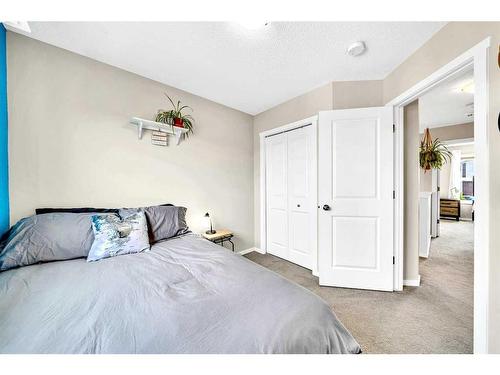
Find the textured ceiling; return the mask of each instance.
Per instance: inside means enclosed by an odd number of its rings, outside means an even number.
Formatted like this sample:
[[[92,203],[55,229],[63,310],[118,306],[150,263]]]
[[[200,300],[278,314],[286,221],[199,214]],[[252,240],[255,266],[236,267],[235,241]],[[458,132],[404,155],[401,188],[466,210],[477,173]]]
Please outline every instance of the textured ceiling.
[[[419,111],[420,133],[427,127],[432,128],[458,124],[472,122],[474,121],[473,112],[474,94],[461,91],[464,86],[473,83],[473,71],[469,70],[461,74],[454,77],[440,84],[419,98]]]
[[[32,33],[25,35],[195,94],[250,114],[256,114],[331,81],[382,79],[417,49],[446,23],[436,22],[331,22],[327,23],[309,22],[298,23],[284,22],[272,22],[258,30],[249,30],[236,23],[212,22],[160,22],[30,22]],[[366,41],[367,53],[355,58],[345,55],[347,45],[358,40]]]

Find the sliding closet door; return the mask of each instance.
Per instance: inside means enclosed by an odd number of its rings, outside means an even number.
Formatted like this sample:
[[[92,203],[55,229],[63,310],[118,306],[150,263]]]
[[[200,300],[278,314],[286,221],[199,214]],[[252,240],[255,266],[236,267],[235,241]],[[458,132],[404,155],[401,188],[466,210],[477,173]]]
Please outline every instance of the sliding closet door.
[[[265,140],[266,154],[266,220],[267,252],[302,266],[309,269],[317,269],[312,265],[315,260],[317,215],[315,197],[316,181],[315,158],[316,152],[313,126],[306,126],[301,128],[270,136]]]
[[[313,199],[313,190],[315,187],[316,175],[313,165],[313,158],[315,155],[315,149],[313,141],[313,126],[307,126],[287,133],[288,149],[288,197],[289,219],[288,223],[289,233],[289,251],[288,260],[306,268],[312,269],[313,250],[316,244],[316,208]]]
[[[267,229],[266,233],[267,239],[267,252],[287,260],[288,256],[288,205],[287,186],[288,182],[287,169],[287,134],[283,133],[266,138],[265,142],[266,154],[266,215]]]

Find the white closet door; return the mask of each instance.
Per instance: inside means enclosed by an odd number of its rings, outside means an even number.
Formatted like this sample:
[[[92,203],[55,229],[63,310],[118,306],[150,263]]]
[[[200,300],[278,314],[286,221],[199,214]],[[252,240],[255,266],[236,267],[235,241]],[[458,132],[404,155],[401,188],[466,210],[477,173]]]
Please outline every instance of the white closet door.
[[[286,259],[288,258],[288,246],[289,242],[288,225],[288,205],[287,186],[288,182],[287,163],[287,137],[286,132],[266,138],[265,142],[266,152],[266,204],[267,208],[266,213],[267,229],[266,233],[267,239],[267,252],[273,255]]]
[[[313,190],[315,187],[316,174],[313,168],[313,157],[316,152],[313,141],[313,126],[307,126],[286,133],[288,142],[288,196],[289,218],[288,224],[289,232],[289,251],[288,260],[294,263],[309,269],[313,269],[313,249],[316,245],[316,218],[317,212],[313,198]]]
[[[378,107],[320,112],[318,135],[318,169],[319,173],[318,200],[321,207],[318,220],[319,280],[321,285],[393,291],[393,153],[392,108]]]

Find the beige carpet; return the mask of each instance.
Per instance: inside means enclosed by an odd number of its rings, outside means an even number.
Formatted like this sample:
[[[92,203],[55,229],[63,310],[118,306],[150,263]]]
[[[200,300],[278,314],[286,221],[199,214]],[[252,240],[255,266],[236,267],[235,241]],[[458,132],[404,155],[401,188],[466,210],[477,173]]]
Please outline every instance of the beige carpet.
[[[329,303],[338,317],[350,331],[360,344],[364,353],[471,353],[473,340],[473,223],[441,220],[441,237],[433,240],[429,259],[420,259],[421,287],[405,287],[403,292],[379,292],[327,287],[319,287],[317,278],[311,275],[310,271],[271,255],[249,253],[246,257],[280,274],[286,278],[312,291]]]

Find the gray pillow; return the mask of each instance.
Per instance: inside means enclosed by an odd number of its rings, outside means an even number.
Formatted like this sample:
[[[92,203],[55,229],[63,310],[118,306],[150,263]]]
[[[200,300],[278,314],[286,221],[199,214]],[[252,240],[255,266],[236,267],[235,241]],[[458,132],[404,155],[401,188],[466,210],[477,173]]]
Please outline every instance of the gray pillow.
[[[147,230],[146,218],[144,212],[136,212],[122,219],[113,215],[96,215],[92,216],[92,227],[95,238],[87,258],[88,262],[121,255],[136,253],[149,250],[150,248]]]
[[[87,256],[94,240],[91,224],[91,217],[96,213],[84,213],[80,214],[70,213],[51,213],[47,214],[37,215],[22,219],[11,228],[0,245],[0,271],[20,266],[24,266],[42,262],[79,258]]]
[[[185,217],[187,209],[185,207],[173,206],[149,206],[151,207],[133,208],[126,208],[120,209],[119,214],[123,218],[133,212],[141,211],[145,213],[148,226],[149,239],[151,244],[170,238],[184,234],[189,231]]]

